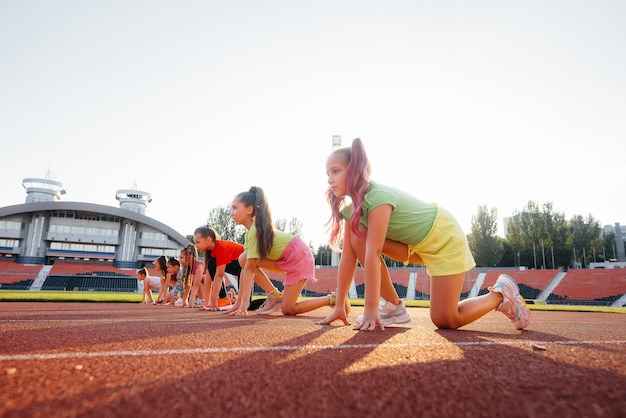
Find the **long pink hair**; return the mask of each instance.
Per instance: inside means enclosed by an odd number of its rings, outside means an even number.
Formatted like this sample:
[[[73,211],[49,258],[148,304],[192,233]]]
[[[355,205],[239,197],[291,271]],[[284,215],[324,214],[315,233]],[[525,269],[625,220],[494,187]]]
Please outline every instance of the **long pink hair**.
[[[364,234],[359,231],[359,221],[362,216],[362,208],[364,200],[370,181],[371,169],[362,141],[358,138],[353,140],[351,147],[340,148],[332,153],[331,156],[342,156],[347,166],[347,174],[346,178],[347,194],[351,201],[353,206],[353,212],[348,220],[351,232],[360,238],[364,238]],[[330,235],[329,242],[332,248],[339,249],[342,238],[342,232],[343,218],[341,212],[345,205],[345,196],[339,198],[333,194],[330,188],[326,192],[327,200],[331,209],[331,216],[327,224]]]

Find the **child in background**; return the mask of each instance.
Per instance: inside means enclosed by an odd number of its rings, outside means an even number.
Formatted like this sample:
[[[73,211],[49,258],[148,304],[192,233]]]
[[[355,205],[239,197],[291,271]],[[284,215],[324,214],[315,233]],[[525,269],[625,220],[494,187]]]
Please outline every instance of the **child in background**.
[[[168,292],[167,264],[167,257],[161,254],[153,263],[160,278],[161,288],[157,297],[157,303],[163,303]]]
[[[180,261],[182,269],[182,284],[183,286],[182,307],[203,307],[205,303],[201,295],[201,301],[196,302],[195,298],[199,291],[203,294],[202,283],[202,279],[204,268],[203,262],[199,261],[197,250],[192,243],[180,251]]]
[[[269,292],[267,301],[257,310],[257,314],[270,314],[280,309],[286,315],[295,315],[313,310],[325,306],[333,306],[336,299],[334,294],[316,298],[312,298],[297,302],[307,280],[314,280],[315,267],[312,252],[299,237],[274,229],[273,219],[263,189],[252,186],[249,191],[238,194],[232,203],[231,214],[236,224],[245,226],[247,230],[244,246],[245,251],[239,258],[242,269],[240,293],[236,303],[229,313],[233,315],[246,314],[250,299],[253,282],[262,283],[269,280],[263,269],[285,273],[285,281],[282,296],[276,291]]]
[[[170,305],[175,304],[178,299],[182,299],[182,295],[184,290],[182,283],[182,278],[180,266],[180,262],[176,257],[172,257],[168,259],[166,264],[167,268],[168,287],[171,290],[165,294],[164,305]]]
[[[330,222],[330,244],[336,249],[343,238],[343,250],[338,273],[337,303],[331,315],[318,323],[327,325],[338,319],[348,324],[342,301],[347,300],[349,287],[359,261],[363,267],[365,275],[365,305],[363,317],[357,318],[356,330],[374,330],[377,325],[383,330],[385,325],[408,322],[410,318],[403,303],[398,297],[381,254],[406,263],[425,264],[431,277],[430,317],[438,328],[456,329],[472,322],[494,309],[506,315],[517,329],[523,329],[530,324],[530,314],[514,280],[506,275],[501,275],[488,294],[458,302],[466,272],[475,266],[465,235],[456,221],[447,211],[433,204],[429,204],[399,190],[370,181],[370,165],[361,140],[356,138],[350,147],[338,149],[328,157],[326,165],[329,187],[326,195],[332,211]],[[347,196],[352,204],[346,205]]]
[[[244,251],[244,246],[236,242],[228,240],[222,240],[219,233],[212,226],[204,226],[197,228],[194,232],[194,241],[197,249],[204,252],[205,272],[205,292],[207,303],[204,310],[217,311],[225,307],[229,307],[235,299],[235,297],[227,295],[224,284],[225,273],[229,273],[239,279],[241,275],[241,267],[239,263],[239,257]],[[275,289],[269,279],[266,281],[261,280],[260,286],[265,292],[271,293]],[[249,310],[256,310],[259,306],[255,301],[251,301]],[[259,279],[263,279],[262,275]],[[223,302],[227,300],[227,304]]]
[[[153,298],[152,293],[153,290],[156,291],[158,290],[160,296],[162,287],[160,278],[156,276],[150,276],[146,267],[142,267],[141,269],[137,270],[136,274],[139,281],[143,282],[143,292],[142,303],[147,304],[149,300],[151,304],[156,304]]]
[[[209,226],[198,227],[194,232],[194,243],[199,252],[203,252],[205,269],[204,270],[204,292],[206,299],[204,310],[218,311],[221,306],[226,306],[230,307],[231,303],[227,296],[224,280],[226,272],[238,276],[241,270],[238,261],[238,257],[243,251],[243,245],[232,241],[221,240],[218,232],[213,228]]]

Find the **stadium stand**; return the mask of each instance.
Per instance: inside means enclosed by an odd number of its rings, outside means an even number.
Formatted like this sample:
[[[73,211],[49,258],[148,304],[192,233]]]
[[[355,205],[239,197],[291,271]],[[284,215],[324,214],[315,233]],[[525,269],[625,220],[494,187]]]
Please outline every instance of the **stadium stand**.
[[[390,274],[394,287],[400,298],[405,298],[408,290],[411,270],[407,269],[389,269]]]
[[[12,260],[0,260],[0,289],[9,290],[28,290],[37,276],[41,267],[40,265],[25,265],[16,263]]]
[[[315,272],[316,276],[316,281],[308,281],[305,286],[303,291],[303,295],[313,297],[326,295],[334,291],[337,286],[337,269],[333,267],[317,267]]]
[[[461,292],[460,299],[462,300],[467,298],[477,279],[481,271],[474,269],[467,272],[465,278],[463,286]]]
[[[41,289],[46,290],[79,291],[133,292],[138,291],[138,283],[134,269],[119,269],[108,263],[89,263],[67,262],[56,262],[53,266]]]
[[[50,274],[61,275],[82,275],[97,274],[101,276],[111,275],[112,276],[135,276],[135,269],[122,269],[115,267],[110,263],[105,262],[101,263],[69,262],[62,262],[56,261],[52,267]]]
[[[420,300],[430,300],[430,276],[425,268],[412,268],[412,270],[415,275],[415,299]],[[474,269],[466,273],[460,296],[460,300],[467,298],[481,271]],[[400,294],[399,292],[400,297],[404,297]]]
[[[626,269],[620,268],[615,269],[575,269],[569,270],[559,284],[547,298],[550,303],[557,304],[592,305],[597,305],[606,306],[610,305],[626,293]]]
[[[486,271],[486,275],[479,292],[479,295],[485,294],[489,292],[488,288],[494,285],[497,279],[500,274],[506,274],[510,276],[518,283],[520,290],[520,294],[526,299],[536,299],[540,293],[557,275],[560,271],[555,269],[535,270],[523,270],[491,269]]]
[[[415,298],[421,300],[428,300],[430,297],[430,277],[427,272],[424,268],[414,270],[415,280]]]
[[[548,303],[608,306],[626,296],[626,269],[622,268],[612,269],[573,269],[561,274],[559,270],[473,269],[467,273],[460,299],[466,299],[474,291],[481,295],[488,292],[488,288],[494,284],[500,274],[509,274],[519,285],[522,296],[527,299],[536,299],[543,289],[547,290],[543,297],[552,289],[546,299]],[[40,290],[131,292],[137,292],[139,287],[134,269],[123,269],[116,267],[110,262],[56,261],[52,266],[19,264],[12,259],[0,259],[0,290],[29,290],[40,273],[39,281],[46,277]],[[401,298],[420,300],[430,300],[430,278],[425,268],[413,266],[389,269],[396,290]],[[316,269],[316,281],[308,282],[303,291],[303,296],[319,296],[328,294],[336,289],[337,267],[318,267]],[[354,282],[357,297],[364,298],[364,271],[360,268],[356,271]],[[268,272],[271,280],[278,289],[284,288],[284,273]],[[146,265],[151,275],[157,275],[151,263]],[[254,294],[265,294],[255,283]],[[49,275],[45,276],[45,267],[51,268]],[[564,277],[560,280],[555,280],[559,274]]]

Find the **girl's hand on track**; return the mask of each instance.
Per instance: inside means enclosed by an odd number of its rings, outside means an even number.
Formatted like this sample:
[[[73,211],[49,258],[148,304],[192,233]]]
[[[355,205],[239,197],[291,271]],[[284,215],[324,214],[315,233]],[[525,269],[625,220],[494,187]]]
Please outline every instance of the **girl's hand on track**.
[[[248,302],[244,302],[238,301],[231,309],[226,312],[229,315],[233,316],[242,315],[247,316],[248,312],[249,304],[249,300]]]
[[[363,331],[371,331],[375,330],[376,326],[379,326],[381,330],[384,330],[384,325],[383,325],[379,315],[378,309],[367,309],[367,307],[364,311],[362,322],[355,325],[353,329]]]
[[[244,309],[241,307],[237,309],[233,309],[227,312],[230,316],[236,316],[240,315],[247,316],[247,309]]]
[[[337,305],[329,316],[323,319],[315,322],[317,324],[324,325],[328,325],[337,320],[341,320],[345,325],[351,325],[347,318],[345,310],[345,306],[343,310]]]

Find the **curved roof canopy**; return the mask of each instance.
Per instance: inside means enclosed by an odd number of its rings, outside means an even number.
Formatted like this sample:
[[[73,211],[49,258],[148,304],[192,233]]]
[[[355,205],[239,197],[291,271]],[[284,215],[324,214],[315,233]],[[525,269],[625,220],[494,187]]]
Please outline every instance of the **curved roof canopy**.
[[[78,202],[66,202],[53,201],[49,202],[35,202],[9,206],[0,208],[0,218],[25,213],[60,210],[69,210],[82,211],[106,214],[135,221],[152,227],[166,234],[174,239],[183,247],[190,244],[189,240],[184,236],[167,225],[145,215],[130,211],[130,210],[103,205],[97,204]]]

